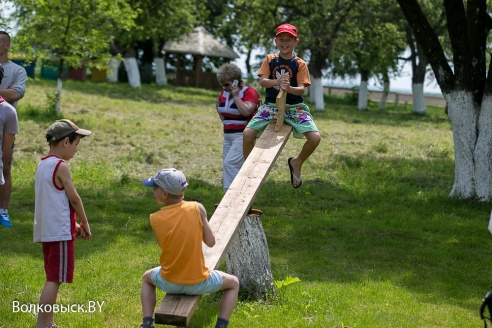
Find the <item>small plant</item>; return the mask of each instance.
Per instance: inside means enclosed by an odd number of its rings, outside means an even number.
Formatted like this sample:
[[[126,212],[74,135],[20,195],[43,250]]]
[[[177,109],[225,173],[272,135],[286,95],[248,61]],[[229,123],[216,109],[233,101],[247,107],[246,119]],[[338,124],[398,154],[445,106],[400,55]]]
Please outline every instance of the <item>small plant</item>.
[[[290,285],[295,283],[300,282],[300,279],[296,277],[290,277],[288,276],[284,279],[286,280],[275,280],[275,287],[276,285],[277,289],[281,289],[282,287]]]

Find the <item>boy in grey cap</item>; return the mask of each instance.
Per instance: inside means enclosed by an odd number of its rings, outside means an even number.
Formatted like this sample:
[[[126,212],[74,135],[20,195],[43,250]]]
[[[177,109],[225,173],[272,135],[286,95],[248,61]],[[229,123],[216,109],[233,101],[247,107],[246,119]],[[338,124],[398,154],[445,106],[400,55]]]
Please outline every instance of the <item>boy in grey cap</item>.
[[[205,261],[202,250],[202,240],[209,248],[215,245],[215,237],[209,225],[205,208],[201,203],[184,200],[184,192],[188,185],[185,175],[181,171],[171,168],[161,170],[153,177],[143,181],[144,186],[153,187],[154,197],[158,203],[164,205],[159,211],[150,215],[150,222],[161,250],[159,266],[145,272],[142,279],[141,297],[143,314],[143,322],[140,328],[152,328],[154,323],[153,315],[156,302],[156,287],[170,294],[201,295],[220,291],[224,291],[220,305],[219,315],[215,327],[220,328],[227,327],[238,297],[239,283],[237,277],[217,270],[209,270],[205,265]]]
[[[46,281],[39,300],[39,310],[36,328],[56,327],[54,320],[53,304],[55,304],[59,288],[62,283],[73,283],[75,238],[83,238],[87,240],[91,238],[91,232],[82,201],[76,190],[71,177],[70,169],[67,163],[75,154],[81,138],[90,135],[91,131],[79,128],[72,121],[64,119],[55,121],[47,131],[46,138],[50,148],[48,155],[42,158],[37,167],[35,181],[35,200],[33,242],[42,244]],[[77,216],[80,220],[80,224],[75,221]]]

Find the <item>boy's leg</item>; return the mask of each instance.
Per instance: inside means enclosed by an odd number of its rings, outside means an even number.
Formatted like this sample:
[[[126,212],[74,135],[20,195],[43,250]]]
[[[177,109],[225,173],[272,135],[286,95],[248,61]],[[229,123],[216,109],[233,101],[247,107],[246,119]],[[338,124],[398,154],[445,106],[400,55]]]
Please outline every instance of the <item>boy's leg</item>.
[[[304,135],[307,139],[302,148],[298,156],[290,160],[290,163],[293,169],[294,175],[301,178],[301,170],[303,164],[307,159],[315,150],[318,146],[321,140],[320,132],[314,131],[304,133]],[[297,181],[293,181],[293,185],[296,186],[299,184]]]
[[[223,279],[223,283],[221,289],[223,291],[223,295],[221,300],[219,312],[219,319],[223,319],[229,321],[236,304],[238,296],[239,288],[239,282],[237,277],[223,272],[219,271]]]
[[[253,149],[255,144],[255,140],[258,133],[258,131],[254,129],[246,127],[244,131],[243,132],[243,156],[245,161]]]
[[[57,295],[60,283],[47,281],[44,286],[39,300],[40,308],[42,308],[43,312],[39,311],[37,321],[36,328],[45,328],[50,326],[54,324],[54,315],[52,307],[56,302]],[[49,313],[45,311],[46,307],[47,308],[52,310]]]
[[[156,303],[156,288],[151,278],[153,270],[149,270],[144,273],[142,280],[141,299],[143,315],[144,318],[149,317],[153,317]]]

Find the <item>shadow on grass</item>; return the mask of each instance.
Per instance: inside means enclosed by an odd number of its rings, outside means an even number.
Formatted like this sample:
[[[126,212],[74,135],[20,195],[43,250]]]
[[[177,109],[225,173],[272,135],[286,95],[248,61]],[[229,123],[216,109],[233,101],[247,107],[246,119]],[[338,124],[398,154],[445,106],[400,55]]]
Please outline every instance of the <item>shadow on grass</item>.
[[[383,160],[366,158],[352,159],[339,156],[337,174],[309,179],[307,171],[302,188],[292,189],[287,181],[266,181],[253,206],[263,210],[262,219],[270,249],[274,279],[282,279],[286,276],[295,276],[306,282],[327,281],[342,283],[362,283],[366,281],[389,281],[398,286],[439,302],[446,300],[465,308],[468,300],[481,296],[490,282],[488,269],[484,264],[489,262],[492,241],[486,228],[489,206],[485,204],[452,200],[448,198],[453,164],[450,160],[416,161],[403,163],[408,170],[393,169],[403,164],[400,160]],[[153,198],[151,189],[142,187],[141,182],[132,180],[122,183],[118,180],[103,187],[86,187],[78,189],[86,207],[94,237],[89,243],[77,242],[77,258],[86,261],[94,254],[106,252],[108,247],[124,236],[130,250],[134,244],[156,244],[147,216],[160,208]],[[4,257],[14,257],[20,254],[40,260],[40,246],[32,244],[32,203],[26,202],[18,208],[13,230],[0,228],[0,247]],[[203,203],[210,217],[222,196],[222,190],[203,181],[191,178],[186,198]],[[20,194],[34,200],[32,185],[15,190],[13,198]],[[216,309],[211,309],[210,316],[216,315]],[[328,174],[332,168],[326,167]]]
[[[286,276],[297,276],[303,281],[334,281],[342,283],[362,283],[367,280],[374,281],[390,281],[395,285],[416,292],[428,301],[430,296],[437,303],[447,299],[464,307],[470,299],[477,298],[477,303],[490,282],[490,274],[484,265],[491,256],[492,240],[486,228],[489,212],[489,204],[452,200],[447,196],[451,188],[453,164],[449,160],[415,161],[404,165],[416,168],[428,168],[425,172],[420,169],[410,170],[400,176],[394,175],[391,168],[402,164],[398,160],[384,161],[361,159],[362,165],[349,165],[339,173],[353,175],[355,187],[348,183],[340,184],[334,179],[307,179],[299,190],[288,188],[285,183],[266,182],[254,206],[264,209],[263,223],[267,233],[275,279],[282,279]],[[369,178],[364,175],[372,171],[375,176]],[[383,168],[378,174],[376,166]],[[283,195],[280,203],[277,195]]]
[[[412,126],[417,122],[433,124],[448,124],[448,119],[443,108],[428,106],[427,111],[425,115],[417,114],[413,112],[411,107],[401,106],[397,107],[391,106],[384,110],[378,108],[379,104],[375,102],[369,101],[368,110],[361,111],[357,109],[357,103],[353,103],[350,99],[345,98],[325,96],[325,111],[317,111],[313,109],[311,111],[315,120],[337,120],[349,123],[357,123],[382,125],[397,126]],[[314,108],[314,104],[312,104],[310,108]]]

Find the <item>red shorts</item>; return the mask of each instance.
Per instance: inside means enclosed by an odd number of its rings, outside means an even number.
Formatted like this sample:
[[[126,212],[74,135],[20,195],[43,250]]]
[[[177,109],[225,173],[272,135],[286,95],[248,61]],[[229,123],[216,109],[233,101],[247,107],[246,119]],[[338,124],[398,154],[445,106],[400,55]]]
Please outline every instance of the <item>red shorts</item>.
[[[70,240],[68,241],[46,242],[42,243],[44,259],[44,266],[46,274],[46,280],[50,282],[65,283],[73,283],[74,263],[74,240]]]

